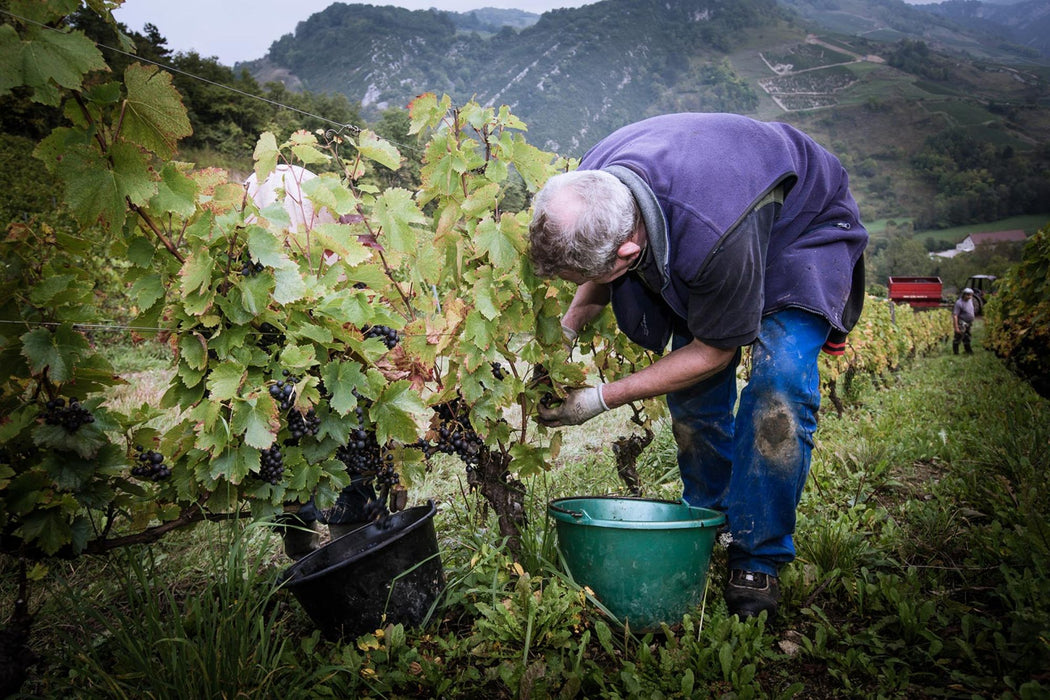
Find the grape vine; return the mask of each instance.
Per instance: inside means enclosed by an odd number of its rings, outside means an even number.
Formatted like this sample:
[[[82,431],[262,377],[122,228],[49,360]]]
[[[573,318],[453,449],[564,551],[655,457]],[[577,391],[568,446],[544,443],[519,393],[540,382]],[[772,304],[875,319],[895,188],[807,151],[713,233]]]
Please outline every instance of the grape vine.
[[[0,541],[15,552],[102,551],[115,544],[111,533],[162,521],[155,534],[212,515],[250,511],[255,517],[273,517],[298,503],[329,509],[352,480],[367,475],[378,490],[372,512],[404,499],[405,487],[426,468],[427,455],[449,452],[494,483],[505,483],[511,467],[523,475],[545,469],[559,438],[538,432],[529,418],[542,392],[515,373],[514,364],[548,356],[562,341],[557,316],[570,294],[530,275],[522,264],[529,213],[502,209],[512,174],[531,191],[571,163],[526,144],[523,124],[504,107],[453,106],[449,98],[423,94],[410,105],[411,130],[422,148],[421,183],[415,191],[376,187],[377,173],[401,167],[401,152],[366,128],[327,135],[298,131],[283,142],[266,132],[256,141],[254,175],[261,182],[281,166],[308,167],[320,174],[302,181],[302,193],[325,223],[293,226],[266,218],[229,172],[186,165],[177,155],[178,141],[190,133],[189,118],[170,77],[156,66],[133,63],[100,90],[90,74],[107,69],[103,54],[79,29],[64,33],[62,54],[42,63],[10,57],[0,97],[16,89],[73,117],[40,142],[34,154],[62,187],[58,195],[81,229],[58,236],[32,222],[17,222],[3,242],[3,293],[25,326],[0,328],[0,353],[9,372],[0,401],[3,416],[0,474]],[[92,265],[81,254],[87,249],[111,251],[125,263],[126,305],[140,341],[165,338],[172,353],[172,378],[162,398],[121,414],[106,407],[102,398],[118,378],[78,325],[96,322]],[[12,19],[3,51],[31,52],[41,47],[38,27]],[[585,371],[573,363],[554,361],[551,378],[558,384],[582,384]],[[59,26],[63,7],[44,3],[35,22]],[[74,484],[55,470],[71,459],[82,465]],[[514,536],[518,514],[500,514],[500,532]],[[150,448],[129,451],[119,435],[134,436]],[[164,488],[142,489],[135,479],[167,483]],[[75,387],[84,402],[58,402]],[[43,408],[32,398],[43,394],[56,402]],[[155,421],[171,426],[158,435]]]

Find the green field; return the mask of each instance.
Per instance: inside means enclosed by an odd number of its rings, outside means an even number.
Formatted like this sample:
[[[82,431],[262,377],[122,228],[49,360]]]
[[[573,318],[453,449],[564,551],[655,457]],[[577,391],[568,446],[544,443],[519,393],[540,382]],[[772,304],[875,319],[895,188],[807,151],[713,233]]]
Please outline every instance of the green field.
[[[952,245],[961,241],[967,236],[974,233],[991,232],[1022,229],[1030,236],[1050,222],[1050,213],[1044,214],[1012,217],[993,222],[956,227],[938,230],[918,230],[913,233],[913,237],[918,237],[924,241],[928,236]],[[887,226],[891,221],[896,227],[907,226],[911,224],[911,219],[906,217],[894,217],[863,222],[872,238],[877,238],[885,235]]]

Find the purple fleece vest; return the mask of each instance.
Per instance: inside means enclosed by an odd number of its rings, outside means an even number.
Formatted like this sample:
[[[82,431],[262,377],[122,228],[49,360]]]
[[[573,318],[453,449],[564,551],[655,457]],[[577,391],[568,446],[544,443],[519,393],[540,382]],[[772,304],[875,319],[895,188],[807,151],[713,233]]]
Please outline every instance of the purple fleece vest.
[[[786,124],[762,122],[732,114],[685,113],[661,116],[625,126],[602,140],[584,156],[579,169],[603,169],[618,165],[638,175],[633,188],[637,200],[640,179],[663,214],[663,223],[645,215],[648,234],[666,254],[658,262],[665,282],[659,297],[644,292],[644,285],[631,274],[613,283],[612,303],[621,327],[634,341],[657,352],[664,349],[673,327],[679,328],[686,316],[690,287],[702,286],[705,263],[719,264],[715,252],[720,241],[771,191],[782,184],[786,193],[781,212],[770,233],[765,251],[764,298],[752,301],[761,305],[763,315],[788,307],[802,308],[825,317],[838,332],[847,333],[856,322],[863,294],[863,267],[858,264],[868,239],[855,202],[848,190],[848,176],[837,158],[800,131]],[[726,299],[725,308],[741,300]]]

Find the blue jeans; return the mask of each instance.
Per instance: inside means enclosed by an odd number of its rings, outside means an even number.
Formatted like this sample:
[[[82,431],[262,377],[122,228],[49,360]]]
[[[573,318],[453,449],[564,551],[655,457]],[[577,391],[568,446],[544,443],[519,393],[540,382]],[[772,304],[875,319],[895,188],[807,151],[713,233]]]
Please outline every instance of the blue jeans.
[[[715,509],[726,514],[732,541],[728,551],[730,568],[777,575],[780,567],[795,558],[793,539],[797,506],[808,474],[820,396],[817,359],[832,327],[824,318],[798,309],[788,309],[763,317],[758,339],[753,343],[751,378],[740,394],[740,403],[734,415],[737,393],[736,370],[741,354],[721,373],[693,386],[667,395],[678,451],[678,461],[683,483],[683,500],[690,505]],[[675,349],[692,341],[689,336],[676,336],[672,342]]]

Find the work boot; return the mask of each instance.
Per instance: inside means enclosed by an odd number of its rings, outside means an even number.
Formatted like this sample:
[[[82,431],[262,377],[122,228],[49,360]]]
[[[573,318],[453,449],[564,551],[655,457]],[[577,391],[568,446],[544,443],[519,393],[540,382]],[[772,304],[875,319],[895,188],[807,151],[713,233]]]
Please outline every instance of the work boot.
[[[730,615],[737,614],[741,620],[758,616],[763,610],[767,611],[767,619],[771,620],[776,614],[780,597],[778,577],[768,574],[735,569],[731,571],[724,595]]]

